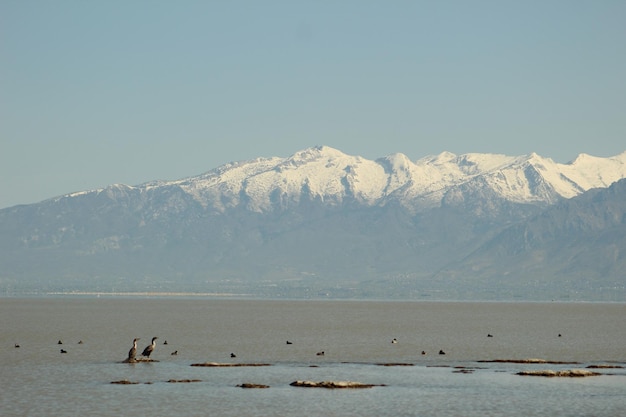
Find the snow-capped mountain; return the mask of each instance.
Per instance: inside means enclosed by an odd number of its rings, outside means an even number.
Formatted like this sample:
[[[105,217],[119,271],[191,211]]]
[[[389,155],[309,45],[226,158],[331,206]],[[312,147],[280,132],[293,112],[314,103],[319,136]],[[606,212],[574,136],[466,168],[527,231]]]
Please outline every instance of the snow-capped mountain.
[[[147,191],[165,187],[178,187],[209,211],[224,212],[231,208],[244,206],[248,210],[260,213],[288,209],[304,200],[318,201],[327,205],[340,205],[347,202],[368,206],[384,206],[390,203],[398,204],[414,213],[439,206],[443,203],[458,205],[479,190],[481,195],[487,194],[514,203],[551,204],[562,198],[571,198],[593,188],[607,187],[614,182],[626,177],[626,152],[611,158],[600,158],[582,154],[571,163],[561,164],[535,154],[515,157],[495,154],[467,154],[458,156],[448,152],[423,158],[413,162],[404,154],[394,154],[373,161],[357,156],[352,156],[327,146],[306,149],[286,158],[273,157],[227,164],[201,175],[174,181],[158,181],[131,188]]]
[[[626,284],[620,271],[626,268],[626,240],[607,238],[626,216],[626,152],[606,159],[582,154],[571,163],[561,164],[535,154],[516,156],[472,153],[458,156],[447,152],[413,161],[401,153],[371,160],[323,146],[306,149],[286,158],[273,157],[226,164],[204,174],[173,181],[156,181],[134,186],[117,184],[98,190],[76,192],[34,204],[0,209],[0,291],[93,291],[192,291],[299,297],[327,295],[337,297],[373,297],[506,298],[518,293],[521,298],[545,298],[582,288],[597,299],[626,296]],[[576,260],[585,260],[584,273],[571,273]]]

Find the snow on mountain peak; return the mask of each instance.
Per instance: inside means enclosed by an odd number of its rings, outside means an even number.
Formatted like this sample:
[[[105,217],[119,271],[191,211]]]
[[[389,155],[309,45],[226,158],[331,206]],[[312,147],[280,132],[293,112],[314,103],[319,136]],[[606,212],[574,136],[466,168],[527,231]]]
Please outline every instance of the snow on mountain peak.
[[[603,158],[582,153],[577,156],[575,160],[567,164],[559,164],[561,171],[563,180],[576,184],[582,192],[592,188],[607,187],[617,181],[626,177],[626,151],[613,157]],[[571,192],[569,193],[561,193],[566,197],[573,197],[579,193]]]
[[[300,203],[303,199],[319,201],[329,205],[339,205],[349,200],[366,205],[384,205],[393,200],[412,211],[440,205],[447,192],[460,187],[467,193],[482,188],[489,188],[489,193],[509,201],[521,203],[552,203],[560,197],[570,198],[594,187],[605,187],[626,176],[626,153],[610,158],[598,158],[582,154],[571,164],[558,164],[535,153],[515,157],[498,154],[469,153],[462,155],[445,152],[413,162],[403,153],[392,154],[374,161],[346,154],[329,146],[315,146],[295,153],[287,158],[278,157],[264,158],[226,164],[204,174],[175,181],[144,184],[143,189],[165,186],[178,186],[205,207],[220,212],[239,206],[258,212],[281,210]]]
[[[591,155],[585,153],[581,153],[569,164],[573,165],[578,165],[591,163],[597,158]]]
[[[405,171],[410,169],[414,165],[410,159],[404,154],[400,153],[395,153],[379,159],[378,158],[377,162],[382,164],[388,166],[390,170],[394,170]]]
[[[325,158],[330,159],[339,158],[347,156],[346,154],[334,148],[324,145],[313,147],[297,152],[292,156],[287,159],[310,159]]]
[[[417,161],[418,164],[434,164],[436,165],[448,163],[453,160],[457,158],[456,154],[446,151],[444,151],[437,155],[432,155],[424,157]]]

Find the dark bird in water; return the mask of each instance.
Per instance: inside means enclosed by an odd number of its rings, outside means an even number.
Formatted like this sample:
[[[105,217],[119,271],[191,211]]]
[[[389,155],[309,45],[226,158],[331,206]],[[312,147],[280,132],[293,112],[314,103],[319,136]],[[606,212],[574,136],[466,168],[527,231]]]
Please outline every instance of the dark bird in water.
[[[77,343],[79,344],[83,344],[83,341],[81,340]]]
[[[137,351],[137,341],[141,339],[139,338],[135,338],[133,341],[133,345],[131,349],[129,350],[128,355],[128,359],[131,360],[135,360],[136,355]]]
[[[166,339],[163,343],[163,345],[168,345],[168,343]]]
[[[61,345],[62,344],[63,344],[61,340],[59,340],[57,344]]]
[[[177,349],[176,351],[172,352],[171,355],[177,355],[178,353]]]
[[[143,356],[149,358],[154,349],[156,345],[156,339],[158,339],[158,337],[153,337],[152,340],[151,344],[149,345],[143,350],[142,355]]]
[[[319,351],[321,352],[317,352],[316,355],[319,356],[324,356],[325,354],[325,352],[323,351]]]
[[[236,355],[233,353],[231,353],[230,356],[232,358],[236,358]]]
[[[61,348],[60,353],[65,354],[63,353],[67,353],[67,351],[63,349],[62,350]]]
[[[439,355],[445,355],[446,353],[442,350],[440,350],[439,353]]]
[[[286,341],[286,344],[289,345],[294,344],[292,342],[288,341]]]
[[[20,348],[20,345],[19,344],[15,344],[15,348]]]
[[[493,337],[493,335],[492,334],[488,334],[487,337]]]

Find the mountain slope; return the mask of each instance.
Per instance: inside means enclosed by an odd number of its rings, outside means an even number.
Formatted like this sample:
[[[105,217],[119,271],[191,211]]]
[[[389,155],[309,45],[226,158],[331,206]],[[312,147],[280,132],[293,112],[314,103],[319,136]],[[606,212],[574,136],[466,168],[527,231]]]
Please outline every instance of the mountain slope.
[[[439,278],[447,277],[478,276],[494,285],[516,286],[520,283],[531,284],[554,293],[561,287],[562,293],[605,293],[626,295],[626,282],[624,272],[626,268],[626,179],[619,181],[604,189],[594,189],[572,199],[563,201],[548,208],[537,216],[509,227],[455,265],[446,268],[438,274]]]
[[[448,152],[414,161],[399,153],[372,161],[323,146],[304,150],[286,158],[264,158],[228,164],[198,176],[172,181],[156,181],[136,186],[114,185],[102,189],[69,194],[34,204],[0,209],[0,288],[52,290],[99,289],[215,291],[277,295],[305,296],[330,293],[337,296],[367,295],[412,297],[427,292],[446,292],[463,297],[472,288],[486,288],[480,281],[498,276],[498,268],[508,267],[484,252],[493,262],[491,269],[469,261],[472,256],[482,256],[482,247],[505,230],[590,189],[605,186],[626,177],[626,153],[610,158],[598,158],[582,155],[570,164],[559,164],[535,154],[517,157],[488,154],[455,155]],[[468,281],[455,280],[460,270]]]

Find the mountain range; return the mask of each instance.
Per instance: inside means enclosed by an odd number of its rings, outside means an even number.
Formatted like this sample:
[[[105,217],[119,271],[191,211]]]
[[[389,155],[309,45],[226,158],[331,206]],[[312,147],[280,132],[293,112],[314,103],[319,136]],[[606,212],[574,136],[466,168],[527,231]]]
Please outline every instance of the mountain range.
[[[0,209],[0,288],[4,293],[93,291],[110,292],[140,291],[221,293],[245,296],[296,297],[446,299],[542,299],[626,300],[626,152],[608,159],[582,154],[570,163],[561,164],[535,154],[514,157],[503,155],[474,153],[457,155],[447,152],[413,161],[401,153],[370,161],[323,145],[303,150],[287,158],[272,157],[229,163],[197,176],[171,181],[154,181],[135,186],[116,184],[100,189],[71,193],[33,204]]]

